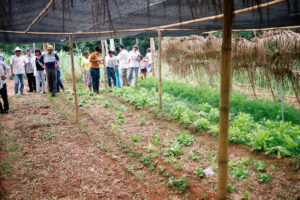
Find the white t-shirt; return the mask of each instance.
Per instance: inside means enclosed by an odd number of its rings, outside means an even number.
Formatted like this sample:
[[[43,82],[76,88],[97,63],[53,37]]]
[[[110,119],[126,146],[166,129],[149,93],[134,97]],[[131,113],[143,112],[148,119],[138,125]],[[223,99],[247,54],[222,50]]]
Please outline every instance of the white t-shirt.
[[[138,51],[134,52],[133,50],[129,52],[129,65],[130,69],[132,67],[139,67],[139,64],[137,60],[139,53]]]
[[[127,69],[128,67],[129,54],[127,50],[124,49],[118,54],[117,59],[119,64],[119,68],[122,70],[123,69]]]
[[[105,59],[106,63],[106,67],[113,68],[115,68],[116,64],[117,66],[117,61],[116,56],[111,56],[113,57],[108,56],[107,55]]]
[[[10,65],[11,63],[13,70],[14,75],[15,74],[25,74],[25,64],[27,64],[29,62],[27,58],[26,57],[21,55],[19,56],[14,55],[14,56],[11,57]]]
[[[148,59],[148,64],[152,64],[152,57],[151,52],[148,52],[146,55],[147,61]]]
[[[145,69],[147,66],[148,62],[144,59],[140,61],[139,62],[138,60],[139,64],[140,69]]]
[[[2,80],[1,77],[2,76],[6,75],[6,77],[9,77],[9,73],[10,75],[9,71],[10,71],[8,66],[7,65],[5,61],[0,61],[0,88],[1,90],[3,86],[6,82],[6,80]]]

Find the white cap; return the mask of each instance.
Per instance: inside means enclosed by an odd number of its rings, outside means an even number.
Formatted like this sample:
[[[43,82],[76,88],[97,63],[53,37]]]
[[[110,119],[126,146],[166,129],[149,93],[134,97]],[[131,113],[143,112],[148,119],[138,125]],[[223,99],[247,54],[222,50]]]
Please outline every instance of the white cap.
[[[16,47],[15,49],[15,53],[17,51],[21,51],[23,50],[18,47]]]

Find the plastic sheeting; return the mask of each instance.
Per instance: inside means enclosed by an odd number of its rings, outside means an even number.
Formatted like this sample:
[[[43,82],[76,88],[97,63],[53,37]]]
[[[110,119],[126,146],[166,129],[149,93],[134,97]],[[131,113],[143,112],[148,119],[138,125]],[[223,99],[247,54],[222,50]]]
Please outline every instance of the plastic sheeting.
[[[194,19],[217,15],[222,12],[222,1],[204,0],[84,0],[55,0],[52,6],[38,22],[34,25],[30,31],[35,32],[64,32],[68,33],[119,30],[146,28],[176,23]],[[300,25],[300,15],[298,7],[300,0],[290,0],[286,2],[256,11],[242,14],[234,16],[233,29],[263,28]],[[4,30],[25,31],[30,24],[46,6],[50,2],[45,0],[38,1],[30,0],[0,0],[0,30]],[[0,43],[57,42],[65,42],[68,40],[67,36],[61,35],[57,36],[21,34],[0,33]],[[198,29],[194,31],[164,31],[162,36],[181,36],[186,35],[199,34],[203,31],[216,30],[222,29],[222,19],[189,25],[181,28]],[[139,32],[135,33],[125,33],[93,35],[73,35],[73,41],[89,41],[112,38],[136,37],[140,38],[145,37],[157,37],[157,32]],[[256,5],[257,0],[235,0],[235,10],[251,6]],[[268,2],[271,0],[265,0],[260,3]]]

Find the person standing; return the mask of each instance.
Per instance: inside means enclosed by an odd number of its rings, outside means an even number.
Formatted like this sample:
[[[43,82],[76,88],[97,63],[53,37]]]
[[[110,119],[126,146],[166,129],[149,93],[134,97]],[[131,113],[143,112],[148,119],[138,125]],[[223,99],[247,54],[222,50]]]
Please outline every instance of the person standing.
[[[2,61],[1,59],[0,64],[0,94],[2,98],[3,102],[3,107],[1,101],[0,103],[0,113],[3,114],[8,114],[9,108],[9,103],[8,99],[7,90],[6,80],[8,76],[9,72],[9,68],[4,60]]]
[[[133,72],[135,72],[135,78],[134,83],[136,87],[137,85],[138,80],[138,76],[139,64],[137,59],[138,59],[139,52],[138,49],[138,45],[134,45],[133,48],[133,50],[129,52],[129,76],[128,80],[129,84],[130,85],[132,81]]]
[[[53,51],[53,46],[51,45],[50,44],[47,48],[47,53],[44,54],[40,56],[39,61],[40,65],[43,65],[43,67],[46,71],[47,76],[48,84],[49,91],[53,97],[55,97],[57,96],[56,91],[57,93],[57,73],[56,69],[59,65],[60,59],[59,61],[59,56],[55,53]]]
[[[84,52],[83,54],[82,63],[81,61],[81,66],[83,71],[83,75],[84,85],[90,89],[88,90],[92,90],[92,81],[91,77],[90,72],[91,63],[89,59],[89,54],[88,52]]]
[[[152,58],[151,49],[149,48],[147,49],[146,58],[148,62],[147,69],[148,72],[152,72]]]
[[[36,74],[35,68],[36,70],[35,61],[35,56],[31,54],[31,50],[28,46],[26,49],[26,53],[27,53],[26,57],[28,61],[28,62],[25,67],[25,70],[28,81],[28,85],[29,89],[28,92],[35,92],[36,90],[36,82],[35,78]]]
[[[15,55],[11,57],[10,63],[11,73],[13,77],[14,75],[14,91],[16,96],[18,94],[19,86],[20,84],[20,94],[23,95],[24,86],[24,82],[25,66],[27,65],[28,61],[26,57],[21,55],[21,51],[23,51],[18,47],[16,47],[15,50]]]
[[[138,57],[139,66],[141,70],[141,78],[142,80],[146,78],[147,76],[147,68],[148,62],[145,58],[144,60],[143,57],[140,53]]]
[[[41,57],[41,53],[40,49],[35,49],[35,56],[36,72],[36,92],[38,93],[40,92],[40,88],[42,84],[43,95],[44,94],[46,93],[46,89],[44,73],[43,63],[40,64],[39,61],[40,55]]]
[[[92,84],[93,90],[95,93],[99,94],[100,84],[100,67],[99,65],[101,61],[99,58],[100,52],[101,54],[101,50],[98,46],[96,47],[95,48],[95,52],[92,53],[90,57],[91,66],[90,71],[91,76],[92,80]]]
[[[114,52],[110,51],[108,51],[108,57],[107,55],[105,60],[106,62],[106,69],[108,81],[108,86],[111,87],[112,87],[111,79],[113,80],[113,84],[115,88],[117,85],[116,74],[115,74],[117,66],[117,60],[114,54]]]
[[[124,86],[128,86],[128,76],[127,78],[128,71],[127,73],[128,69],[128,51],[125,49],[123,44],[120,44],[119,46],[120,52],[117,57],[118,62],[119,66],[119,68],[121,71],[121,77],[123,85]]]

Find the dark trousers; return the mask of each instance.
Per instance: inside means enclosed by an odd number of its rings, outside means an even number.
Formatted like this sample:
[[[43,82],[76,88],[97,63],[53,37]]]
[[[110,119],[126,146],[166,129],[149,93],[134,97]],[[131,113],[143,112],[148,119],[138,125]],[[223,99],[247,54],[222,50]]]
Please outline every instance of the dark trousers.
[[[29,91],[31,92],[36,91],[36,81],[33,73],[28,73],[26,74],[28,81]]]
[[[55,96],[57,91],[56,92],[57,88],[57,74],[56,69],[52,68],[53,69],[47,69],[46,71],[48,84],[49,92],[53,95],[51,96]]]
[[[92,83],[93,91],[95,92],[99,92],[100,82],[99,84],[100,78],[100,69],[98,68],[90,68],[90,74],[92,79]]]
[[[113,80],[113,84],[115,88],[117,86],[116,82],[117,82],[116,78],[116,74],[115,73],[114,68],[108,67],[106,69],[108,81],[108,86],[111,87],[112,87],[112,85],[111,81]]]
[[[6,83],[4,84],[2,89],[0,89],[0,94],[3,100],[4,105],[4,109],[1,102],[0,103],[0,113],[4,113],[2,112],[10,110],[9,109],[9,105],[7,91],[7,87]]]
[[[65,91],[64,86],[61,80],[61,74],[60,70],[57,70],[57,91],[59,92],[61,88],[64,92],[64,89]]]

